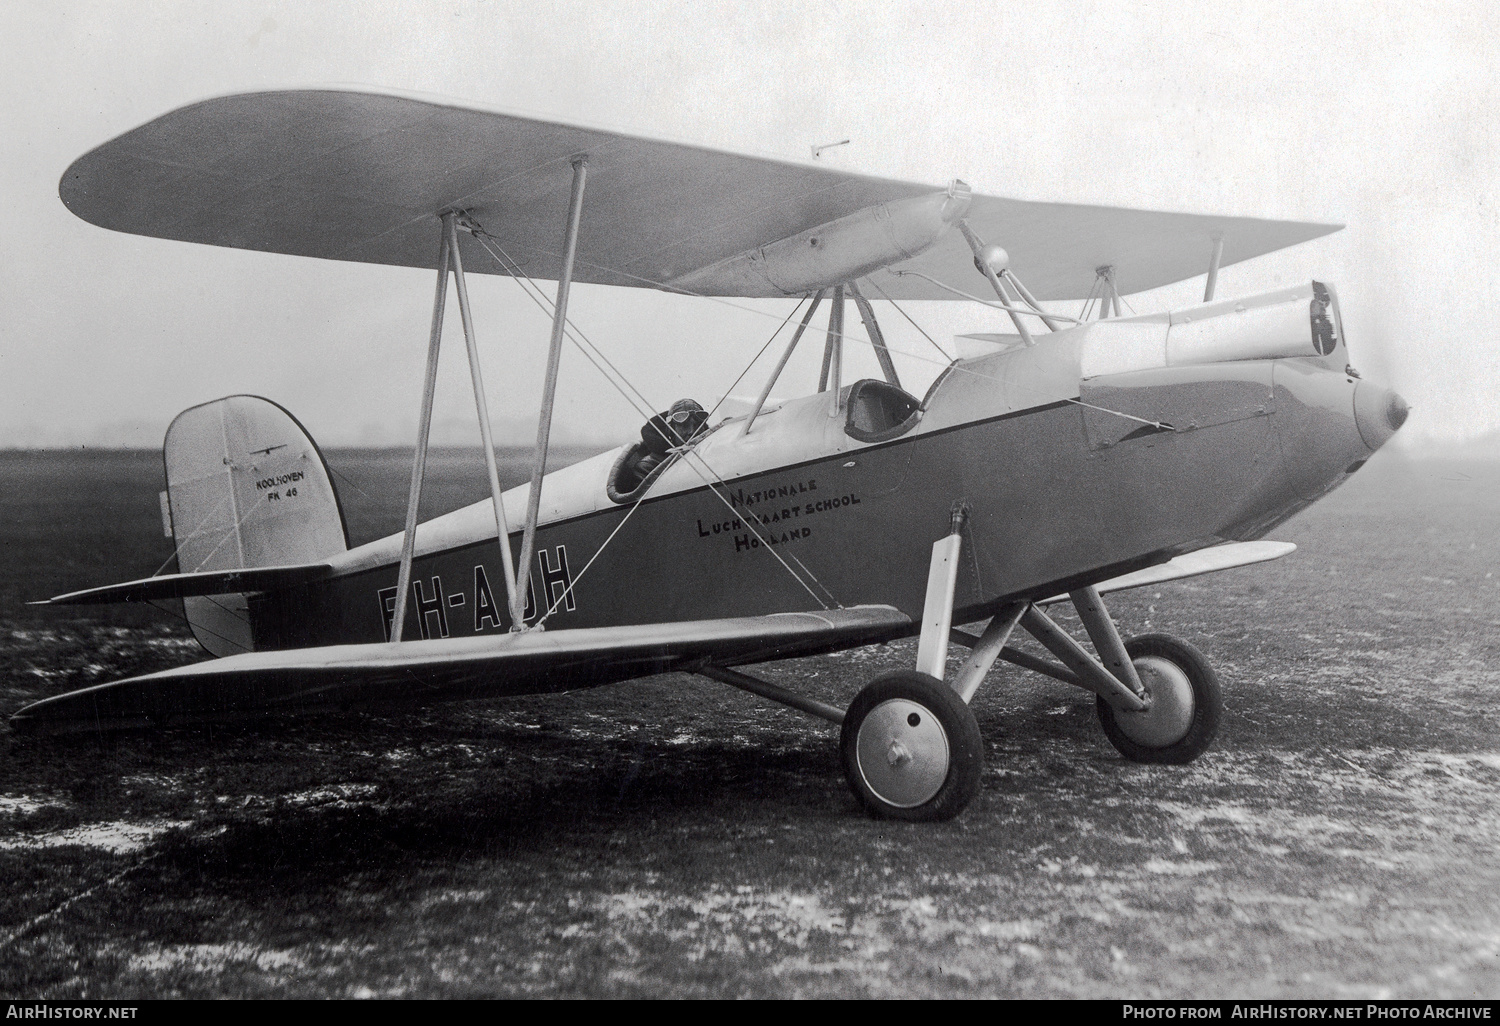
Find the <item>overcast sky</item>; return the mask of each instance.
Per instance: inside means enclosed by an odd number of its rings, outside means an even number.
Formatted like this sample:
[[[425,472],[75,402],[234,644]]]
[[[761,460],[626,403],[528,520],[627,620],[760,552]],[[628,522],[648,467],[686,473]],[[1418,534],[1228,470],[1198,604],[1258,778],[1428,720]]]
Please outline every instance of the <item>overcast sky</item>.
[[[170,417],[190,405],[237,391],[263,394],[289,407],[324,445],[409,441],[414,430],[431,297],[431,272],[319,261],[118,235],[76,220],[57,199],[57,179],[82,152],[169,110],[217,93],[354,82],[434,93],[522,112],[771,156],[806,158],[810,145],[852,139],[821,159],[840,168],[943,185],[960,176],[982,194],[1344,223],[1338,234],[1224,270],[1218,295],[1247,294],[1316,278],[1337,283],[1354,365],[1400,390],[1413,405],[1410,439],[1456,440],[1500,429],[1500,239],[1496,215],[1499,18],[1487,3],[1023,3],[689,2],[282,3],[48,2],[0,6],[0,141],[0,445],[116,443],[156,446]],[[791,305],[740,303],[745,309],[646,291],[577,286],[573,317],[659,408],[685,394],[709,403],[730,386]],[[475,276],[472,288],[498,432],[518,438],[530,429],[502,422],[535,414],[548,325],[509,279]],[[564,362],[557,430],[573,437],[625,438],[638,415],[574,352]],[[475,430],[458,318],[451,319],[437,401],[444,437]],[[911,304],[912,315],[946,345],[956,331],[1012,330],[995,314],[961,304]],[[939,369],[929,343],[885,312],[904,378],[922,386]],[[1139,312],[1190,304],[1202,296],[1202,278],[1130,300]],[[815,386],[817,346],[807,346],[784,391],[792,395]],[[755,393],[769,355],[735,391]]]

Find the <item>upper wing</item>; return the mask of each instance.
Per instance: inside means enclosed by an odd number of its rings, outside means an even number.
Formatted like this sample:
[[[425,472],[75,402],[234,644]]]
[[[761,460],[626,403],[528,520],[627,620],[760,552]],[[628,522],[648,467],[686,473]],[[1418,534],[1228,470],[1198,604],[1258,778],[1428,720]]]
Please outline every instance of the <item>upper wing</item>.
[[[862,606],[845,609],[663,624],[501,634],[470,638],[338,646],[248,653],[190,665],[64,694],[26,706],[11,718],[12,728],[25,732],[53,733],[225,720],[282,712],[291,713],[393,703],[425,704],[434,701],[568,690],[690,667],[694,662],[734,665],[805,655],[889,640],[913,632],[912,619],[890,606]]]
[[[874,205],[931,194],[936,187],[852,174],[816,165],[747,156],[519,116],[481,107],[387,92],[319,89],[241,94],[206,100],[163,115],[85,154],[68,169],[60,184],[61,199],[80,218],[113,230],[169,239],[324,258],[433,268],[437,252],[436,215],[449,208],[466,208],[533,278],[557,278],[573,156],[587,154],[590,169],[574,280],[626,286],[658,286]],[[967,219],[982,238],[1006,246],[1016,273],[1040,299],[1077,298],[1091,290],[1098,265],[1113,264],[1121,291],[1140,291],[1206,272],[1214,234],[1224,234],[1224,266],[1326,234],[1339,226],[974,197]],[[960,287],[983,287],[966,243],[953,233],[903,265]],[[879,275],[880,288],[896,299],[953,299],[952,295],[918,278]],[[736,279],[706,285],[708,294],[774,297],[784,295],[767,282]],[[466,239],[465,268],[503,274],[492,257]]]

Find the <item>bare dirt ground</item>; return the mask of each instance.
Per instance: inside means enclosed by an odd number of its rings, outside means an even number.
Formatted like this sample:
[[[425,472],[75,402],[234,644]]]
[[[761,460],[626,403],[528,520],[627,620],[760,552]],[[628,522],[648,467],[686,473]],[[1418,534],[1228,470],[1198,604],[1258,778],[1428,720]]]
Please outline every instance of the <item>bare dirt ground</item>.
[[[1215,996],[1500,997],[1500,532],[1500,466],[1375,459],[1346,487],[1273,534],[1302,546],[1283,561],[1117,597],[1112,605],[1126,633],[1169,630],[1206,650],[1226,687],[1227,716],[1216,747],[1190,767],[1145,767],[1121,760],[1098,730],[1091,696],[1008,668],[995,671],[974,705],[990,748],[982,798],[954,824],[910,826],[860,816],[838,770],[835,732],[821,723],[705,681],[672,675],[589,692],[387,716],[126,736],[107,744],[0,738],[0,993],[10,997],[243,996]],[[48,694],[198,658],[181,623],[151,610],[36,610],[20,600],[149,573],[170,556],[155,507],[161,467],[151,454],[0,454],[0,714]],[[398,455],[333,454],[357,542],[398,518],[405,468]],[[766,666],[766,676],[844,702],[877,671],[911,664],[910,644]],[[470,455],[439,460],[431,512],[479,497],[484,479]]]

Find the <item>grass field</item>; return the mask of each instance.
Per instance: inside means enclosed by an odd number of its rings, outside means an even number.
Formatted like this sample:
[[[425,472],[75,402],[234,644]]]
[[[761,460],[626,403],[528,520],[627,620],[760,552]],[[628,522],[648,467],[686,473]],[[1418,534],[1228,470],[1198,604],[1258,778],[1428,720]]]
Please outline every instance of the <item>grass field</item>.
[[[1091,696],[1011,669],[996,669],[974,703],[989,749],[982,798],[956,823],[913,827],[860,816],[838,770],[835,732],[820,722],[699,679],[674,674],[583,693],[446,707],[425,713],[125,736],[108,743],[4,738],[0,806],[0,992],[9,997],[246,996],[1500,996],[1500,464],[1409,463],[1382,455],[1334,494],[1273,534],[1302,547],[1282,561],[1119,596],[1111,604],[1127,634],[1161,629],[1186,637],[1214,660],[1226,693],[1227,713],[1217,746],[1188,768],[1127,764],[1098,731]],[[0,453],[0,714],[67,689],[199,658],[180,621],[143,608],[37,609],[22,600],[151,573],[172,555],[159,523],[160,464],[154,453]],[[402,453],[331,453],[356,543],[399,526],[407,470]],[[875,672],[912,663],[911,644],[765,666],[767,676],[831,701],[846,701]],[[434,462],[427,514],[485,495],[477,453],[447,452]]]

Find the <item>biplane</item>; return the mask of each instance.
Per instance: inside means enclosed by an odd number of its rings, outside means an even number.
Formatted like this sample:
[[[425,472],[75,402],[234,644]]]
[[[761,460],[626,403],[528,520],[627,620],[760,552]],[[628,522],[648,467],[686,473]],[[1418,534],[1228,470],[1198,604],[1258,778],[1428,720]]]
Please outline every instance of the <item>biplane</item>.
[[[999,659],[1093,692],[1103,733],[1127,760],[1184,764],[1209,748],[1222,718],[1220,683],[1194,646],[1161,633],[1124,640],[1103,603],[1107,593],[1277,558],[1295,547],[1263,536],[1353,474],[1405,421],[1404,401],[1351,367],[1334,288],[1318,282],[1225,302],[1213,298],[1219,268],[1334,232],[1340,226],[1025,201],[854,174],[819,164],[745,156],[388,91],[321,89],[231,95],[179,108],[81,156],[61,179],[61,199],[79,218],[116,231],[209,245],[436,270],[435,294],[404,530],[350,549],[337,490],[319,448],[291,414],[267,399],[237,394],[183,411],[165,433],[163,512],[179,571],[58,596],[51,604],[178,601],[210,660],[47,698],[11,717],[18,732],[99,731],[563,691],[672,671],[698,674],[838,724],[847,783],[869,813],[913,821],[954,817],[979,791],[984,747],[969,703]],[[789,340],[759,395],[707,409],[621,388],[645,421],[640,441],[549,473],[549,440],[562,351],[569,341],[603,369],[610,360],[567,316],[573,282],[709,297],[785,300]],[[466,274],[508,275],[550,310],[551,326],[531,482],[501,491]],[[490,499],[417,523],[450,277],[462,322]],[[969,301],[992,328],[965,336],[922,396],[904,389],[877,316],[909,300]],[[915,666],[875,677],[842,709],[750,672],[748,666],[915,636]],[[1203,304],[1135,315],[1121,297],[1207,273]],[[771,399],[792,352],[809,333],[824,346],[819,381],[795,397]],[[870,346],[882,376],[847,381],[845,350]],[[1071,601],[1091,648],[1048,613]],[[1010,644],[1019,627],[1053,658]],[[1061,300],[1084,300],[1077,317],[1058,312]]]

